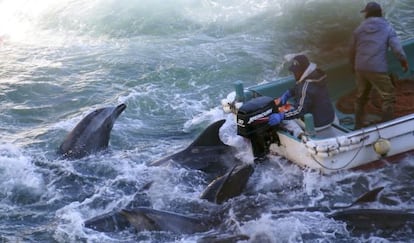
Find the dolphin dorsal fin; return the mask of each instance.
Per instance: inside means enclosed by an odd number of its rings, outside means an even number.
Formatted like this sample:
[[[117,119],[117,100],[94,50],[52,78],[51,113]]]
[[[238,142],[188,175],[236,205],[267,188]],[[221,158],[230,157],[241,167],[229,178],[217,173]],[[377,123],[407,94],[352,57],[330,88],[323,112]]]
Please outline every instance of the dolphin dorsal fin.
[[[216,122],[208,126],[197,138],[190,146],[190,147],[197,146],[210,146],[225,145],[221,140],[219,136],[219,130],[224,123],[225,123],[225,119],[217,121]]]
[[[352,206],[359,203],[372,202],[376,200],[379,193],[380,192],[385,188],[383,187],[378,187],[366,193],[361,196],[350,205]]]

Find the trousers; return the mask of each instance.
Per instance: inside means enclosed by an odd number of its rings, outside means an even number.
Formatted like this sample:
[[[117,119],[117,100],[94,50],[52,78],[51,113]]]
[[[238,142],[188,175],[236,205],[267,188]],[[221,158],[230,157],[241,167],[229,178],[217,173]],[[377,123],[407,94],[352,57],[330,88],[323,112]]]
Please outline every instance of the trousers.
[[[363,71],[356,71],[356,80],[357,92],[356,99],[354,103],[355,121],[355,128],[361,128],[363,125],[365,113],[364,108],[369,100],[370,93],[373,87],[377,91],[380,96],[382,100],[382,104],[381,108],[382,114],[382,121],[387,121],[393,118],[395,99],[394,86],[391,79],[387,73],[382,73]]]

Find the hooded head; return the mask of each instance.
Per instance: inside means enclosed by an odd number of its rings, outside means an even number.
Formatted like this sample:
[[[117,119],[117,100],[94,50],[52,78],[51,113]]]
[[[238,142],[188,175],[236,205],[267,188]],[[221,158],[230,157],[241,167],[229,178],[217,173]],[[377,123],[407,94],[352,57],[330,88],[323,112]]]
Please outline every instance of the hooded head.
[[[310,63],[308,59],[305,55],[298,55],[293,58],[291,66],[290,65],[289,69],[294,75],[296,80],[299,80],[304,72],[306,71],[310,64]]]
[[[382,9],[380,5],[376,2],[369,2],[365,7],[365,8],[361,10],[361,13],[365,13],[365,18],[374,17],[382,17]]]

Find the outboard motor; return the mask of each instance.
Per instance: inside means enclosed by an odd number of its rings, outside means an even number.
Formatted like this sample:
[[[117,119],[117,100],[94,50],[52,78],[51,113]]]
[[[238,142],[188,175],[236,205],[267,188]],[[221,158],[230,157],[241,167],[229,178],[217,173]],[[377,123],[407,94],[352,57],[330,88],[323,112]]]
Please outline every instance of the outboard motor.
[[[261,96],[250,100],[244,103],[239,109],[237,115],[237,134],[244,137],[249,139],[251,142],[253,153],[255,158],[261,158],[265,156],[269,151],[269,147],[271,143],[275,143],[279,144],[279,140],[278,136],[276,132],[277,126],[273,127],[268,124],[268,120],[270,115],[274,112],[278,112],[273,98],[265,96]]]

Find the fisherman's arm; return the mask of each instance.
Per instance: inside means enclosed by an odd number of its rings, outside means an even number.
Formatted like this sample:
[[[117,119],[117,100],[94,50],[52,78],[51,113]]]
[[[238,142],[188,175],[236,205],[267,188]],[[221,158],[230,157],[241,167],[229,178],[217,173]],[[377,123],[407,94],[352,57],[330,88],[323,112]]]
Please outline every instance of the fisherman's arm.
[[[393,53],[399,61],[404,72],[407,72],[409,68],[409,66],[406,55],[401,44],[397,35],[394,29],[390,28],[389,38],[388,40],[388,44],[390,47]]]
[[[312,100],[309,90],[309,82],[305,82],[302,87],[297,102],[294,106],[294,109],[291,110],[285,113],[284,119],[292,119],[299,118],[304,116],[304,114],[308,113]]]
[[[355,33],[352,34],[349,50],[349,62],[351,66],[352,73],[356,72],[355,71],[355,64],[356,48],[356,42]]]

